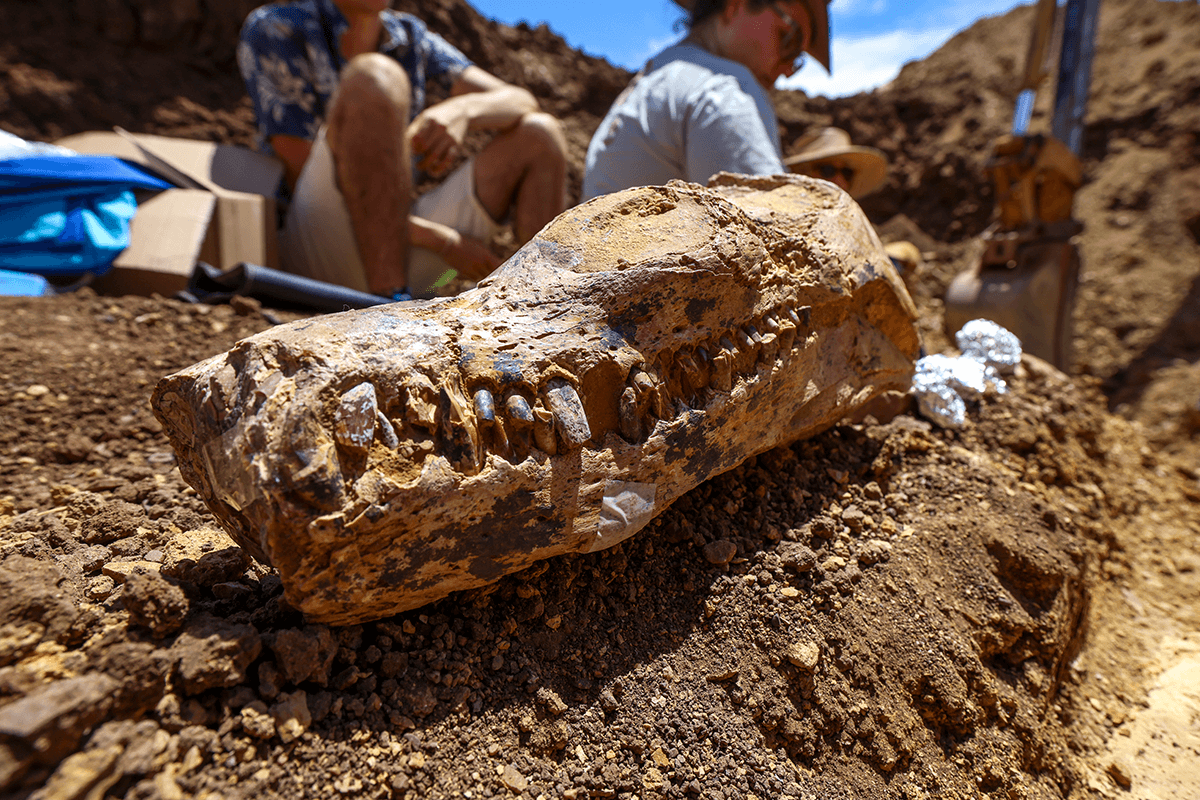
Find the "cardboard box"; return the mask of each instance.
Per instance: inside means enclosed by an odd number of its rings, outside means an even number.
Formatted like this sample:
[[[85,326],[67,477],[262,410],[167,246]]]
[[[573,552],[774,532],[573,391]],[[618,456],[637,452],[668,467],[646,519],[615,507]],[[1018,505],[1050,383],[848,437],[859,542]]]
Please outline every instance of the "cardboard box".
[[[138,194],[138,209],[131,225],[131,245],[115,259],[112,270],[92,285],[101,293],[170,295],[184,288],[198,259],[225,270],[243,261],[278,268],[275,193],[284,172],[280,161],[243,148],[202,141],[127,132],[117,128],[114,132],[91,132],[64,137],[55,143],[81,153],[115,155],[148,168],[181,188]]]

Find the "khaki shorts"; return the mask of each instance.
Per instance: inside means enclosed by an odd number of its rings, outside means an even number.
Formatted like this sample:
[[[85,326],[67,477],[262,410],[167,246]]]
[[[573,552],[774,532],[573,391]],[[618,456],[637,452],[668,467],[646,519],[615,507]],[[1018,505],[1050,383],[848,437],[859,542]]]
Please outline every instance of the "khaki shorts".
[[[299,179],[280,238],[280,263],[286,271],[369,293],[365,269],[359,255],[349,213],[337,183],[333,158],[322,126]],[[474,159],[468,159],[439,185],[416,200],[411,209],[412,215],[448,226],[466,236],[486,241],[500,230],[501,225],[493,220],[476,196],[473,173]],[[438,254],[425,248],[414,247],[410,250],[408,271],[410,292],[414,297],[426,298],[445,293],[443,288],[457,273]]]

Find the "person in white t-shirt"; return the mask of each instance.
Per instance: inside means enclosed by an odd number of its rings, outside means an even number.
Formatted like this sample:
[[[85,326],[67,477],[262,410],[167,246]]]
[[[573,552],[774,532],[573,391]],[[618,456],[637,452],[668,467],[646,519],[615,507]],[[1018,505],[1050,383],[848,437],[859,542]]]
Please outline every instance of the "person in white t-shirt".
[[[703,184],[718,171],[757,175],[786,173],[775,113],[766,90],[779,78],[795,73],[807,51],[829,71],[829,32],[827,0],[675,0],[689,11],[689,33],[683,40],[652,57],[615,102],[593,136],[587,154],[581,200],[637,186],[660,185],[675,178]]]

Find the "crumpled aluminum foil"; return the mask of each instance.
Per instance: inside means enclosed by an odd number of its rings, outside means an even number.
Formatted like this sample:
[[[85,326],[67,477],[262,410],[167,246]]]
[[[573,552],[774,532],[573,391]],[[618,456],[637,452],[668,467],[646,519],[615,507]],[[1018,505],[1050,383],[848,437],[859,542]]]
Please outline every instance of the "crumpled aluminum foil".
[[[990,320],[976,319],[965,323],[955,336],[956,341],[963,355],[984,363],[1002,374],[1011,374],[1019,363],[1022,355],[1022,348],[1019,339],[1008,330]]]
[[[961,356],[931,355],[918,359],[912,387],[921,414],[944,427],[960,428],[965,423],[966,405],[964,398],[975,399],[989,392],[1007,393],[1007,386],[999,373],[1013,371],[1021,359],[1021,347],[1018,338],[1003,327],[984,319],[969,321],[956,335],[956,340],[963,352]]]

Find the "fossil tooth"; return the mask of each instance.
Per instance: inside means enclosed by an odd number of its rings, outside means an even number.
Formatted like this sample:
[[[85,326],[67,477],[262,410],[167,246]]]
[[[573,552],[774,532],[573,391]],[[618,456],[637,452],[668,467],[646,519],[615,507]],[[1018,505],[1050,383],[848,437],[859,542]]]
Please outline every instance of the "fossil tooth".
[[[745,332],[756,346],[761,345],[762,341],[762,337],[757,328],[754,325],[750,324],[745,327]]]
[[[375,388],[369,381],[357,385],[343,394],[334,416],[334,434],[338,443],[349,450],[364,453],[374,438],[378,411]]]
[[[212,392],[213,403],[227,405],[233,401],[236,396],[238,377],[237,371],[231,363],[226,362],[219,370],[215,372],[209,382]]]
[[[620,433],[628,442],[642,442],[654,426],[647,417],[659,394],[654,377],[639,367],[631,371],[628,382],[619,399],[618,413]]]
[[[474,410],[476,416],[480,421],[489,423],[495,421],[495,407],[493,395],[487,388],[479,388],[474,395]]]
[[[549,381],[546,392],[548,406],[554,417],[556,429],[564,442],[569,448],[573,449],[581,446],[591,439],[591,432],[582,402],[575,388],[564,379],[556,378]]]
[[[532,408],[535,419],[533,425],[534,439],[539,449],[552,456],[557,454],[557,442],[555,434],[554,414],[545,408],[540,403]]]
[[[679,360],[685,375],[689,380],[698,377],[700,370],[699,366],[691,355],[683,354]]]
[[[797,328],[794,323],[787,319],[780,320],[778,331],[780,354],[785,360],[789,357],[795,342]]]
[[[655,416],[659,419],[670,419],[674,414],[674,410],[671,395],[661,381],[655,380],[653,389],[650,394],[650,409]]]
[[[752,374],[759,355],[759,345],[754,339],[746,327],[741,327],[734,331],[734,336],[739,348],[733,353],[733,370],[735,374],[743,375]]]
[[[438,391],[427,376],[418,372],[410,378],[404,389],[407,396],[406,411],[409,422],[414,425],[422,427],[432,432],[437,428]]]
[[[636,369],[631,376],[631,383],[640,396],[644,396],[655,390],[656,383],[652,375],[640,369]]]
[[[710,387],[716,391],[729,392],[732,388],[732,379],[734,359],[730,352],[723,348],[712,358],[712,375],[710,379]]]
[[[630,442],[639,442],[644,439],[645,427],[637,392],[633,387],[626,387],[623,391],[619,401],[618,416],[620,431],[623,438]]]
[[[477,474],[482,465],[482,454],[478,428],[465,398],[453,384],[446,384],[441,387],[439,397],[439,411],[441,422],[439,429],[445,450],[445,456],[454,468],[467,475]]]
[[[399,448],[400,444],[398,436],[392,423],[382,411],[376,410],[376,424],[379,436],[383,444],[390,449],[394,450]]]
[[[761,336],[761,347],[759,355],[761,361],[769,365],[774,363],[778,347],[778,337],[774,334],[769,332]]]
[[[690,394],[695,394],[699,393],[708,386],[708,382],[705,372],[690,354],[685,353],[680,356],[679,361],[685,379],[688,385]]]
[[[518,394],[512,394],[507,399],[505,405],[511,424],[518,429],[528,428],[534,424],[534,413],[526,399]]]
[[[522,395],[514,393],[508,396],[505,401],[506,420],[503,426],[499,417],[494,424],[497,437],[507,434],[509,453],[507,457],[515,457],[519,460],[527,456],[533,447],[533,428],[535,420],[534,413],[528,402]]]
[[[639,413],[653,413],[658,419],[667,419],[672,415],[667,395],[661,384],[654,375],[637,367],[631,374],[630,382],[637,395]]]
[[[507,459],[512,456],[512,449],[502,419],[496,415],[494,395],[486,388],[481,388],[475,391],[473,398],[475,416],[479,424],[481,437],[489,440],[491,451],[500,456]]]
[[[344,482],[334,442],[313,416],[292,415],[285,424],[285,440],[289,443],[291,451],[279,464],[288,492],[321,511],[330,511],[341,505],[344,495]],[[253,493],[244,486],[236,486],[223,498],[227,502],[235,496],[240,498],[234,507],[241,510],[253,505]],[[211,449],[207,454],[211,460],[217,453]],[[237,475],[244,481],[249,476],[246,472]],[[228,458],[227,450],[223,455]]]
[[[352,624],[385,617],[497,579],[551,555],[602,550],[635,533],[687,491],[764,450],[821,432],[888,390],[907,390],[920,347],[913,304],[860,208],[842,191],[796,174],[751,178],[718,174],[707,188],[679,182],[601,196],[563,213],[477,287],[458,296],[314,317],[271,328],[158,383],[151,406],[176,451],[180,472],[235,541],[278,570],[286,600],[312,623]],[[273,392],[257,392],[276,371],[281,377]]]

